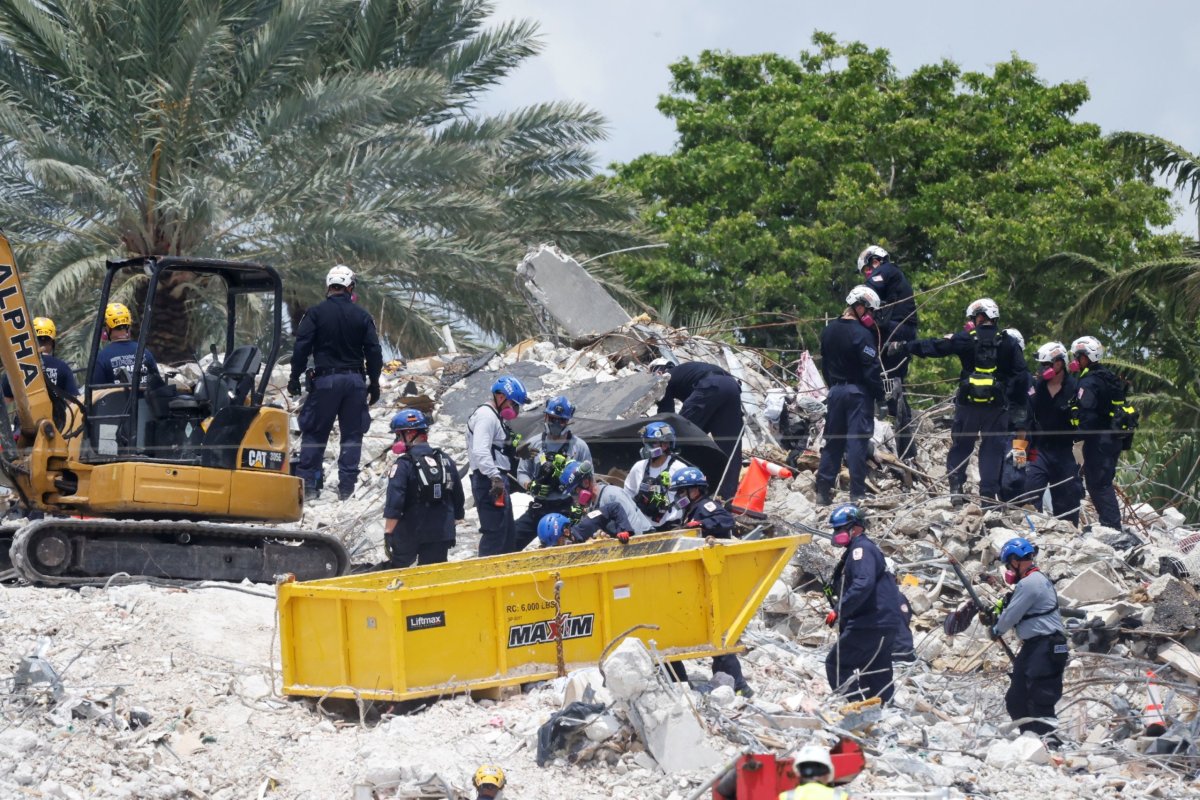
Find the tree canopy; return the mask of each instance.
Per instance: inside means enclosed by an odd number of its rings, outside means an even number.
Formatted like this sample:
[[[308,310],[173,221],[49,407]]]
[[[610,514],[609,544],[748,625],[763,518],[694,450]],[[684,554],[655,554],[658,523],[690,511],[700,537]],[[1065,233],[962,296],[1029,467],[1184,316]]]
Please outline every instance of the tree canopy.
[[[838,312],[847,290],[856,283],[855,257],[866,244],[877,243],[891,251],[921,294],[922,335],[937,335],[956,327],[969,300],[991,295],[1000,303],[1003,324],[1021,328],[1030,341],[1055,329],[1078,284],[1069,271],[1039,272],[1038,265],[1052,254],[1067,250],[1119,266],[1172,252],[1176,239],[1152,232],[1172,220],[1169,194],[1108,146],[1098,127],[1072,119],[1089,94],[1082,81],[1050,85],[1038,78],[1035,66],[1014,56],[988,73],[966,72],[949,60],[921,67],[899,76],[886,51],[816,33],[813,50],[795,60],[772,54],[741,56],[709,51],[673,64],[671,90],[657,105],[678,127],[678,146],[668,155],[647,154],[616,168],[620,180],[640,193],[649,204],[645,219],[671,246],[654,257],[624,264],[628,282],[652,302],[667,297],[684,313],[717,307],[736,320],[747,343],[780,347],[811,344],[823,317]],[[939,288],[964,272],[984,276],[955,286]]]
[[[0,0],[0,210],[21,262],[36,312],[57,314],[70,345],[90,318],[103,259],[139,253],[263,260],[282,269],[292,314],[323,296],[325,270],[343,262],[360,272],[359,292],[388,340],[403,347],[431,348],[436,324],[451,322],[478,333],[510,338],[528,330],[527,315],[514,294],[514,267],[527,247],[549,239],[579,253],[635,244],[633,207],[627,197],[595,179],[589,145],[605,134],[599,114],[574,103],[545,103],[486,117],[476,110],[477,99],[541,46],[533,22],[490,23],[491,3],[470,0]],[[158,349],[162,360],[185,357],[201,343],[204,319],[220,315],[199,283],[186,278],[160,295]],[[121,290],[135,298],[139,283],[135,276]]]

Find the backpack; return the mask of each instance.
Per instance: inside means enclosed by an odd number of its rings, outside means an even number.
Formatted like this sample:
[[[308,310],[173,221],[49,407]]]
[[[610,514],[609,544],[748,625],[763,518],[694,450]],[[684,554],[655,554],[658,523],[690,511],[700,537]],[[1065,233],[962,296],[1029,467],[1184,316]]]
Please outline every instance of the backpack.
[[[1110,398],[1111,409],[1109,413],[1111,430],[1118,433],[1117,439],[1121,442],[1122,450],[1131,450],[1135,431],[1139,427],[1140,417],[1140,412],[1127,400],[1128,382],[1118,379],[1116,385],[1110,387],[1114,393],[1114,397]]]
[[[974,341],[974,370],[968,375],[963,384],[964,396],[967,402],[974,404],[992,404],[998,397],[997,368],[1000,333],[992,326],[984,326],[970,331]]]
[[[440,504],[448,501],[456,473],[449,461],[440,450],[435,450],[431,453],[415,459],[410,452],[401,456],[414,466],[414,477],[418,486],[417,499],[426,505]]]

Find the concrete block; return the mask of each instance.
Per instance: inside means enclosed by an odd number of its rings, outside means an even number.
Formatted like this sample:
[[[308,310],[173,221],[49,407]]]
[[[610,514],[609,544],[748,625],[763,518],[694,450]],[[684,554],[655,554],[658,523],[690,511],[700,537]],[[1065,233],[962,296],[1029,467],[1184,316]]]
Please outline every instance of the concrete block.
[[[541,376],[550,372],[549,367],[533,362],[519,362],[495,371],[489,370],[480,370],[460,381],[443,396],[441,408],[437,416],[438,420],[448,420],[463,426],[478,406],[491,400],[490,387],[500,375],[511,375],[517,377],[532,395],[542,388]]]
[[[723,762],[723,756],[708,746],[704,732],[685,698],[660,691],[646,693],[634,703],[641,714],[646,747],[662,769],[669,773],[712,768]]]
[[[1003,769],[1031,764],[1043,765],[1049,763],[1049,753],[1040,739],[1031,735],[1023,735],[1012,741],[1004,740],[997,741],[988,748],[986,758],[987,765]]]
[[[569,674],[564,690],[564,707],[574,702],[602,703],[607,705],[613,701],[613,697],[610,691],[604,686],[604,679],[598,668],[592,667],[575,671]]]
[[[1170,664],[1196,681],[1200,681],[1200,654],[1194,653],[1176,642],[1158,651],[1158,659]]]
[[[533,297],[554,319],[567,335],[573,338],[609,332],[630,322],[630,317],[596,280],[572,257],[563,253],[555,247],[545,245],[527,255],[516,271],[525,283],[525,287]]]
[[[637,373],[601,383],[584,383],[568,387],[564,392],[575,404],[577,417],[605,420],[621,418],[629,419],[643,415],[662,396],[667,378],[663,376],[646,373]]]
[[[602,742],[617,734],[622,728],[620,721],[611,713],[603,713],[585,727],[584,732],[588,739],[594,742]]]
[[[655,665],[649,652],[640,639],[631,637],[625,639],[608,657],[604,663],[606,686],[615,698],[627,701],[638,697],[654,684]]]
[[[1177,528],[1185,525],[1187,521],[1183,513],[1173,507],[1167,507],[1161,511],[1161,515],[1164,522],[1171,528]]]
[[[1080,573],[1065,586],[1059,590],[1059,595],[1077,605],[1091,603],[1101,602],[1122,596],[1126,593],[1124,589],[1094,569],[1089,568]]]
[[[781,581],[777,580],[771,587],[764,602],[764,608],[767,612],[776,613],[790,613],[792,608],[791,595],[792,594],[788,586]]]

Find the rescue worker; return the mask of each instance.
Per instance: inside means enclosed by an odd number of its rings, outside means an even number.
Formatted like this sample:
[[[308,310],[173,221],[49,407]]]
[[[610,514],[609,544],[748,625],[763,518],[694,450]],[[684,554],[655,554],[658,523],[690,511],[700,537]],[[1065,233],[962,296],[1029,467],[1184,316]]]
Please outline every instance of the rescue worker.
[[[1032,505],[1041,512],[1043,492],[1049,485],[1053,514],[1078,526],[1081,491],[1078,466],[1075,461],[1072,447],[1073,433],[1071,404],[1077,396],[1078,384],[1067,365],[1068,353],[1063,343],[1052,341],[1044,344],[1037,351],[1037,375],[1030,394],[1030,447],[1036,451],[1036,458],[1028,462],[1021,496],[1017,502]],[[1013,448],[1014,463],[1026,462],[1028,454],[1017,440]]]
[[[62,394],[76,397],[79,393],[79,388],[72,368],[64,361],[55,356],[57,330],[54,321],[47,317],[36,317],[31,321],[41,356],[45,378]],[[8,376],[4,375],[2,380],[4,397],[9,399],[13,398]]]
[[[1022,494],[1026,478],[1027,454],[1031,434],[1027,428],[1014,430],[1012,448],[1002,461],[1000,487],[998,498],[1005,503],[1015,503]],[[1025,395],[1024,405],[1026,425],[1031,424],[1032,398],[1034,393],[1032,377],[1027,370],[1024,378],[1025,384],[1022,388]],[[1020,350],[1024,353],[1025,341],[1023,334],[1017,328],[1005,328],[1004,333],[1015,341]],[[1013,417],[1011,408],[1009,418]],[[1013,387],[1014,394],[1018,387]]]
[[[599,484],[595,479],[591,462],[569,462],[563,470],[560,479],[561,486],[583,510],[583,515],[571,528],[571,534],[577,541],[585,541],[599,534],[611,534],[623,542],[628,542],[631,536],[647,532],[652,528],[651,522],[637,508],[632,499],[621,487]]]
[[[1005,698],[1007,712],[1023,733],[1029,731],[1041,736],[1054,734],[1057,726],[1055,707],[1063,692],[1063,674],[1070,655],[1054,583],[1033,563],[1039,549],[1024,538],[1016,537],[1006,542],[998,556],[1005,569],[1005,583],[1016,586],[1004,603],[998,619],[993,611],[983,611],[980,615],[992,638],[997,638],[1013,628],[1023,643],[1012,666],[1011,682]]]
[[[893,662],[904,662],[911,663],[917,660],[911,627],[912,611],[907,596],[900,587],[900,581],[897,575],[897,570],[892,558],[885,558],[885,568],[887,573],[897,584],[897,593],[900,604],[898,608],[898,623],[892,649],[893,657]]]
[[[684,512],[682,521],[685,526],[697,528],[703,536],[719,539],[733,539],[735,524],[734,516],[723,504],[714,500],[708,492],[708,480],[702,471],[695,467],[686,467],[672,477],[670,487],[676,499],[674,504]],[[734,681],[734,692],[747,698],[753,695],[753,691],[745,679],[740,662],[735,653],[712,657],[712,670],[714,674],[720,672],[729,675]],[[677,679],[687,681],[686,673],[681,662],[671,662],[671,669]]]
[[[858,271],[863,275],[863,284],[874,291],[882,302],[875,316],[881,351],[883,346],[893,341],[905,342],[915,340],[918,333],[918,315],[911,284],[905,275],[890,259],[888,252],[877,245],[870,245],[860,253],[857,263]],[[908,373],[910,358],[900,355],[885,355],[881,358],[885,377],[897,380],[902,384],[887,400],[888,413],[896,419],[896,436],[897,453],[901,459],[908,460],[915,456],[915,449],[912,444],[911,413],[902,388]]]
[[[558,396],[548,400],[543,411],[543,431],[531,437],[527,446],[531,456],[520,460],[517,472],[517,483],[534,498],[523,515],[515,521],[515,539],[512,548],[514,552],[522,550],[537,536],[539,522],[548,514],[570,511],[571,498],[561,490],[559,479],[562,470],[569,461],[591,461],[590,450],[584,440],[575,435],[569,428],[576,409],[566,396]]]
[[[844,693],[851,701],[879,697],[886,703],[893,695],[892,676],[894,642],[901,621],[899,609],[901,602],[894,577],[887,573],[885,559],[878,547],[865,535],[866,515],[857,505],[843,504],[834,509],[828,521],[833,530],[832,545],[845,549],[830,581],[836,599],[835,608],[826,616],[826,625],[839,625],[839,639],[826,658],[826,675],[832,690]]]
[[[499,766],[490,764],[483,764],[476,771],[473,780],[473,784],[477,791],[476,800],[490,800],[499,797],[506,783],[506,777],[504,771]]]
[[[99,351],[90,379],[91,385],[108,384],[128,381],[133,372],[138,343],[132,339],[132,316],[128,306],[116,302],[107,304],[104,315],[105,331],[109,344]],[[143,351],[139,385],[145,386],[151,369],[157,374],[157,363],[150,349],[146,347]]]
[[[1113,412],[1126,399],[1123,382],[1101,363],[1105,355],[1103,345],[1093,336],[1084,336],[1073,341],[1071,347],[1072,361],[1067,365],[1070,371],[1078,374],[1078,386],[1072,406],[1075,440],[1083,443],[1083,457],[1082,472],[1086,489],[1096,509],[1100,525],[1121,531],[1121,516],[1113,483],[1122,447],[1122,435],[1113,431]]]
[[[968,305],[964,329],[947,338],[925,339],[907,343],[891,343],[888,351],[935,358],[958,356],[961,365],[960,385],[956,395],[955,415],[952,427],[952,443],[947,459],[947,475],[954,504],[959,507],[966,501],[962,494],[968,462],[974,449],[976,440],[982,438],[979,451],[980,495],[994,499],[999,497],[1002,462],[1013,438],[1011,427],[1023,431],[1027,424],[1028,369],[1021,348],[1015,339],[995,326],[1000,314],[997,304],[989,298],[981,298]]]
[[[455,544],[455,523],[464,519],[464,492],[455,463],[442,452],[431,447],[428,442],[429,421],[420,410],[406,409],[395,414],[391,421],[391,428],[396,438],[392,451],[399,456],[390,469],[384,508],[385,536],[391,567],[396,568],[446,562],[449,549]]]
[[[731,499],[736,492],[741,465],[741,443],[743,424],[740,383],[733,376],[718,366],[701,362],[689,362],[675,365],[665,363],[659,368],[671,373],[664,395],[657,406],[658,413],[674,413],[676,400],[683,402],[679,414],[710,435],[726,457],[726,469],[715,494],[724,499]]]
[[[348,266],[336,265],[328,271],[326,278],[326,300],[306,310],[297,330],[287,391],[294,397],[301,395],[301,378],[305,373],[311,356],[314,366],[309,392],[297,418],[302,437],[300,456],[296,474],[304,480],[306,498],[315,498],[323,485],[323,460],[327,442],[335,420],[339,425],[340,447],[338,462],[338,498],[345,501],[352,495],[359,473],[362,439],[371,422],[368,407],[379,400],[382,352],[374,321],[370,314],[354,303],[355,274]]]
[[[778,794],[778,800],[846,800],[850,797],[843,789],[831,787],[834,777],[834,770],[830,753],[825,747],[810,743],[799,750],[793,762],[793,766],[798,778],[798,784],[796,788]]]
[[[572,532],[572,521],[567,515],[560,513],[549,513],[538,522],[537,535],[542,547],[553,547],[566,544],[579,543],[585,540],[575,538]]]
[[[852,289],[846,298],[846,307],[841,316],[827,324],[821,335],[822,374],[829,388],[823,446],[816,478],[817,501],[823,505],[832,505],[835,482],[845,455],[850,477],[850,495],[852,503],[865,500],[869,442],[874,430],[872,415],[873,404],[882,404],[885,396],[878,348],[879,344],[873,315],[880,307],[880,298],[871,288],[860,286]]]
[[[512,508],[510,480],[517,465],[516,448],[520,438],[507,424],[519,415],[521,405],[529,401],[526,389],[516,377],[505,375],[497,379],[491,386],[491,401],[481,405],[474,411],[467,424],[467,446],[473,498],[478,515],[481,535],[478,553],[481,557],[513,552],[516,534]]]
[[[676,527],[684,513],[675,503],[675,496],[670,487],[672,479],[691,465],[675,454],[676,435],[673,427],[665,422],[657,421],[649,423],[638,432],[642,442],[641,453],[643,457],[630,468],[624,483],[624,489],[634,500],[636,506],[651,522],[655,530],[666,530]]]

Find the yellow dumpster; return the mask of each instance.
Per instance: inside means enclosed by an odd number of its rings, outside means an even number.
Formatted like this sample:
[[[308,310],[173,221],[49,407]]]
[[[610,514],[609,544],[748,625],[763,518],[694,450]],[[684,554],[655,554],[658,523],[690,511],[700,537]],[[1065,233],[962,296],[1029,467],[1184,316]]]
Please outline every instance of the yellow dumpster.
[[[795,551],[808,537],[713,542],[680,532],[638,536],[627,545],[611,540],[428,566],[279,585],[277,597],[285,694],[397,701],[553,678],[558,672],[560,643],[564,669],[595,665],[607,644],[634,625],[657,625],[660,629],[637,635],[654,639],[661,654],[671,660],[737,652],[736,640]],[[559,582],[559,607],[556,615],[555,590]]]

